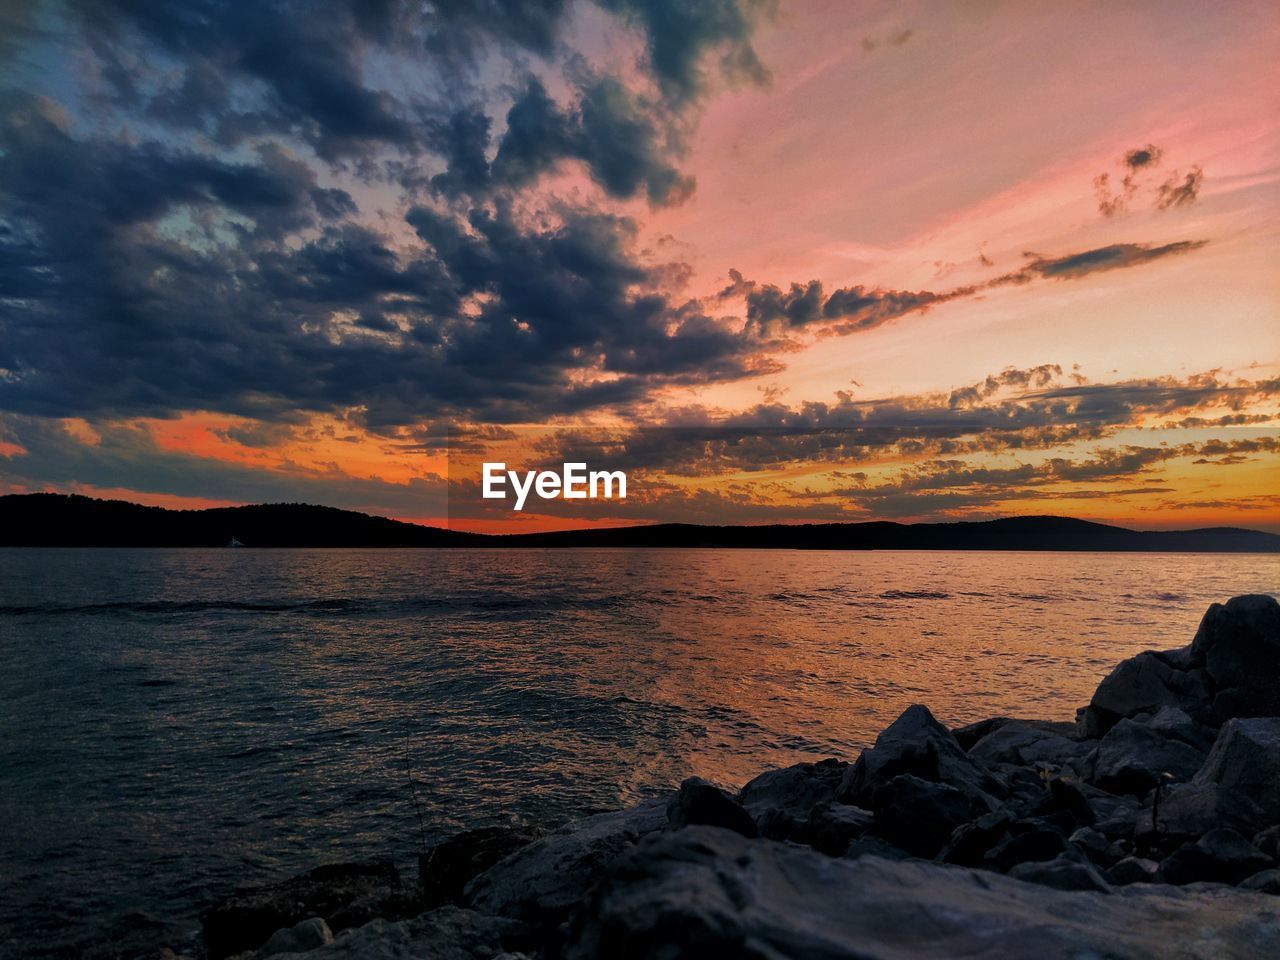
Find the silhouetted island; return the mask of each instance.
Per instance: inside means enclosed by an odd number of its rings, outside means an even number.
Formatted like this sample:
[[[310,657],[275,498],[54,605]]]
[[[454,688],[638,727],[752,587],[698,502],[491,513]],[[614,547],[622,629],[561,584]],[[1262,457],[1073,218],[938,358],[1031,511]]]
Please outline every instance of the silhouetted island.
[[[580,547],[973,550],[1209,552],[1280,552],[1280,535],[1239,528],[1222,527],[1174,531],[1141,531],[1065,517],[1037,516],[966,522],[905,524],[889,522],[724,526],[664,524],[524,534],[490,535],[453,531],[328,507],[296,503],[269,504],[195,510],[176,510],[73,495],[41,493],[0,496],[0,546],[205,547]]]

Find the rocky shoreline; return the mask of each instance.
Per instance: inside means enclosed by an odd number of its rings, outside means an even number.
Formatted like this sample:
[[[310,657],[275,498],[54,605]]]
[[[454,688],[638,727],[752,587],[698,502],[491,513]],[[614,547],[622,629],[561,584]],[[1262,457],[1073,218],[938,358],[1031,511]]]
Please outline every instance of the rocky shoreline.
[[[1270,596],[1242,596],[1209,608],[1190,646],[1124,660],[1106,677],[1074,723],[995,718],[950,731],[923,706],[910,706],[854,763],[833,759],[763,773],[735,792],[692,778],[667,795],[629,809],[600,814],[540,837],[501,829],[466,831],[421,856],[417,883],[406,882],[392,864],[334,864],[277,885],[239,891],[202,915],[203,937],[210,958],[395,958],[845,958],[986,957],[1229,958],[1280,957],[1280,605]]]

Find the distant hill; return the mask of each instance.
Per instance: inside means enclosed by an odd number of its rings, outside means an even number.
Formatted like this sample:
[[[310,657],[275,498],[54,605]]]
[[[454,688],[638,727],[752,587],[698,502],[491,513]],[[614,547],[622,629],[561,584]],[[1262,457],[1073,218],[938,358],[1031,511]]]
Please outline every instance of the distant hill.
[[[199,510],[175,510],[80,496],[42,493],[0,496],[0,546],[222,547],[235,540],[248,547],[713,547],[726,548],[1214,552],[1280,552],[1280,535],[1238,528],[1210,528],[1180,531],[1139,531],[1064,517],[1042,516],[966,522],[905,524],[885,522],[744,526],[670,524],[513,535],[484,535],[452,531],[327,507],[304,504],[271,504]]]

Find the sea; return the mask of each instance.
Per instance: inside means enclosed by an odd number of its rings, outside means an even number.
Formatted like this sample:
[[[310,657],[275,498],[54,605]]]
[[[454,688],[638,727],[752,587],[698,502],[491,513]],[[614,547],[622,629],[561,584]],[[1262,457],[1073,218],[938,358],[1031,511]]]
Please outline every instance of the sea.
[[[140,956],[159,945],[195,951],[199,912],[239,886],[277,881],[324,863],[392,858],[411,880],[419,846],[471,827],[514,823],[550,827],[587,813],[624,806],[695,775],[735,787],[768,768],[832,756],[851,759],[909,704],[923,702],[951,726],[997,715],[1069,720],[1116,661],[1140,651],[1189,643],[1207,604],[1241,593],[1280,591],[1280,555],[696,550],[220,550],[2,549],[0,553],[0,957],[107,957]]]

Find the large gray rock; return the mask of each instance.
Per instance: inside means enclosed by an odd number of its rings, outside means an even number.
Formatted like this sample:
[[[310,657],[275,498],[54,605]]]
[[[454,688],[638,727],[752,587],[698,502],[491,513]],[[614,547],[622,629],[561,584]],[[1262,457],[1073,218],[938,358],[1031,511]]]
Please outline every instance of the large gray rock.
[[[896,777],[878,789],[875,795],[875,825],[878,832],[891,842],[917,856],[932,858],[940,850],[956,828],[986,812],[970,795],[949,784],[932,782],[907,774]]]
[[[1093,745],[1079,742],[1068,735],[1070,724],[1051,724],[1035,721],[1009,720],[979,739],[968,751],[969,756],[985,764],[1004,763],[1026,765],[1044,764],[1059,767],[1078,757],[1083,757]]]
[[[1233,598],[1225,604],[1213,604],[1205,614],[1191,647],[1193,656],[1202,663],[1215,688],[1214,716],[1220,722],[1232,717],[1280,716],[1280,603],[1268,595],[1246,595]]]
[[[1270,956],[1280,937],[1280,903],[1275,898],[1221,888],[1166,888],[1144,885],[1120,889],[1110,894],[1060,890],[974,870],[920,861],[892,862],[875,858],[831,859],[801,847],[745,838],[716,828],[696,827],[652,837],[617,863],[571,919],[563,956],[568,960],[609,957],[663,960],[699,956],[736,960],[801,957],[818,960],[929,960],[962,956],[974,960],[1033,957],[1037,960],[1077,960],[1088,955],[1118,960],[1166,960],[1171,957],[1225,960]]]
[[[957,789],[987,809],[997,806],[993,795],[1001,792],[1000,786],[988,772],[966,754],[952,733],[935,719],[927,708],[917,704],[909,707],[878,736],[873,747],[864,751],[845,775],[840,788],[840,800],[877,811],[876,793],[898,776],[909,775],[929,782],[946,784]]]
[[[213,960],[259,947],[276,931],[312,917],[323,917],[334,930],[366,922],[381,913],[386,905],[402,895],[398,870],[390,863],[338,864],[321,866],[304,875],[275,884],[241,890],[201,915],[202,934],[207,951]]]
[[[1181,782],[1190,781],[1205,761],[1205,752],[1182,741],[1165,736],[1148,725],[1124,718],[1111,728],[1098,744],[1091,782],[1106,792],[1142,796],[1159,783],[1165,773],[1171,774],[1174,780]]]
[[[1264,815],[1274,823],[1280,823],[1280,717],[1232,719],[1223,726],[1205,762],[1193,780],[1200,784],[1216,784],[1246,796],[1260,807]]]
[[[1134,837],[1141,839],[1157,838],[1196,839],[1216,827],[1228,827],[1248,836],[1267,824],[1266,818],[1258,806],[1244,796],[1216,784],[1185,783],[1172,785],[1162,792],[1157,812],[1152,795],[1137,817],[1134,828]]]
[[[505,857],[535,840],[539,834],[530,829],[503,827],[483,827],[461,832],[433,845],[418,858],[419,874],[418,888],[419,912],[428,908],[458,902],[468,881]]]
[[[255,954],[255,960],[259,960],[279,954],[300,953],[321,947],[333,942],[333,935],[323,918],[313,917],[287,928],[276,931]]]
[[[466,904],[483,913],[515,918],[536,926],[555,926],[617,859],[643,837],[666,828],[669,797],[659,797],[633,808],[600,814],[557,830],[514,853],[474,878],[466,887],[464,897]]]
[[[1067,856],[1061,856],[1049,861],[1033,861],[1017,865],[1009,872],[1009,876],[1061,890],[1109,892],[1110,888],[1096,868],[1090,863]]]
[[[1085,738],[1100,738],[1121,719],[1134,717],[1140,714],[1154,714],[1167,705],[1176,707],[1193,717],[1202,716],[1210,710],[1211,696],[1209,677],[1202,668],[1195,667],[1187,650],[1149,651],[1120,662],[1098,686],[1088,707],[1081,714],[1077,732]]]
[[[849,764],[834,758],[814,763],[803,763],[763,773],[750,781],[739,792],[738,801],[754,819],[761,834],[772,839],[796,839],[805,832],[813,810],[834,800]]]
[[[1234,830],[1218,828],[1210,831],[1193,843],[1185,843],[1160,864],[1159,879],[1165,883],[1182,884],[1201,882],[1237,883],[1259,872],[1274,867],[1273,860],[1255,847],[1243,836]]]
[[[489,960],[503,955],[506,943],[524,938],[524,925],[508,920],[487,916],[454,906],[445,906],[408,920],[394,922],[379,918],[364,925],[338,934],[331,944],[306,952],[276,955],[276,960],[305,956],[310,960]]]
[[[676,829],[692,825],[717,826],[732,830],[748,837],[758,836],[758,827],[748,812],[727,792],[701,778],[692,777],[685,780],[668,804],[667,811],[669,825]]]

